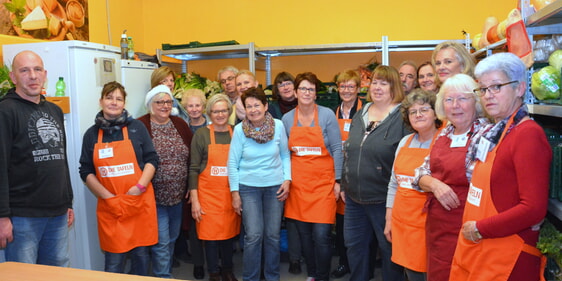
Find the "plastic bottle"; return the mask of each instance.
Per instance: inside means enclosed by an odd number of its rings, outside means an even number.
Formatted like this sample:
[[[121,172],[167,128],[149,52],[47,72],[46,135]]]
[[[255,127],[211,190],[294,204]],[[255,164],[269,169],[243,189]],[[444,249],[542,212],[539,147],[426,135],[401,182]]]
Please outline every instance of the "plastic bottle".
[[[56,83],[56,89],[55,96],[60,97],[66,96],[65,95],[65,90],[66,86],[63,77],[59,77],[59,79]]]
[[[128,37],[128,59],[130,60],[134,60],[134,43],[132,39],[132,37]]]
[[[128,55],[128,42],[126,32],[126,30],[124,30],[121,36],[120,44],[121,52],[121,59],[127,59]]]

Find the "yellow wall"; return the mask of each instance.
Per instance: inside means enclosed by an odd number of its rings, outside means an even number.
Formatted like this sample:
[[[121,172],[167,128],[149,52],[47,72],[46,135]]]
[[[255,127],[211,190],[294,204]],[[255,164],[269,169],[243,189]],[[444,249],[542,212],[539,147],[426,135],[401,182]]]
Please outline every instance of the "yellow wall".
[[[287,0],[283,1],[265,0],[238,0],[234,1],[214,0],[199,1],[191,0],[109,0],[110,5],[112,44],[118,45],[119,36],[123,29],[128,29],[128,35],[135,37],[136,50],[151,54],[163,43],[182,44],[192,41],[209,42],[236,40],[240,43],[255,42],[257,46],[272,46],[381,41],[381,36],[387,35],[391,41],[402,40],[424,40],[463,39],[461,31],[465,30],[473,34],[479,33],[486,17],[495,16],[500,20],[504,18],[510,10],[517,6],[517,0],[474,0],[469,2],[458,0],[430,0],[426,1],[412,0],[361,0],[341,1]],[[89,0],[91,41],[101,43],[109,43],[106,21],[106,1],[98,0]]]
[[[197,41],[204,43],[229,40],[235,40],[241,43],[255,42],[258,47],[381,41],[382,35],[388,35],[389,41],[463,39],[462,30],[466,30],[473,35],[480,32],[486,16],[495,16],[502,20],[509,11],[517,6],[517,0],[474,0],[469,2],[457,0],[388,0],[317,1],[313,0],[238,0],[234,1],[214,0],[197,1],[193,0],[109,0],[109,22],[105,0],[89,0],[90,41],[105,44],[119,45],[120,35],[125,28],[128,35],[134,38],[136,51],[152,54],[164,43],[181,44]],[[325,63],[336,65],[338,71],[350,65],[356,66],[369,60],[374,54],[363,54],[330,61],[325,56],[285,58],[273,60],[273,74],[285,68],[295,73],[300,71],[294,64],[308,66],[310,71],[327,72],[318,76],[324,80],[332,79],[335,70],[326,70]],[[216,70],[231,62],[227,61],[190,62],[190,71],[197,71],[208,78],[214,78]],[[241,68],[247,68],[247,64],[242,60],[233,64]],[[399,55],[397,60],[391,57],[391,65],[399,64],[402,59]],[[418,63],[427,59],[428,55],[413,59]],[[0,44],[5,44],[5,40],[0,36]],[[263,74],[257,73],[264,82]]]

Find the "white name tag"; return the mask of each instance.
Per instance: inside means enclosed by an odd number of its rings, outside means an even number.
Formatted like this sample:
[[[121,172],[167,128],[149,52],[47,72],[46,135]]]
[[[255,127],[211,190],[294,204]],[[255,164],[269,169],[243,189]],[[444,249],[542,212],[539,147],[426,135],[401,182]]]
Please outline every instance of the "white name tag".
[[[343,129],[345,132],[349,132],[351,123],[349,122],[345,122],[344,125]]]
[[[482,189],[475,187],[471,182],[470,186],[467,199],[467,202],[475,206],[479,207],[482,197]]]
[[[211,176],[219,176],[223,177],[224,176],[228,176],[228,171],[226,166],[211,166],[211,170],[210,172]]]
[[[114,149],[110,148],[99,149],[99,159],[112,158],[113,156],[113,150]]]
[[[465,147],[467,143],[468,139],[469,138],[465,135],[462,135],[458,136],[454,136],[452,137],[452,141],[450,146],[451,148],[458,147]]]
[[[322,149],[319,147],[306,147],[298,146],[294,146],[290,149],[298,156],[317,155],[321,155],[322,153]]]
[[[98,167],[99,173],[103,178],[110,177],[117,177],[134,174],[134,164],[132,163],[126,163],[126,164],[111,166],[104,166]]]
[[[402,175],[397,174],[396,177],[399,184],[399,187],[411,189],[413,189],[412,186],[412,182],[414,181],[414,177],[410,176]]]

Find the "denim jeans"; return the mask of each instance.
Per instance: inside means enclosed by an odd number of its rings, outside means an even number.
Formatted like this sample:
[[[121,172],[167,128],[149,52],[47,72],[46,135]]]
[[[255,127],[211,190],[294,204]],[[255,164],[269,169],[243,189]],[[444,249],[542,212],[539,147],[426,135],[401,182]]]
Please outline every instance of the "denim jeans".
[[[373,231],[377,240],[382,262],[382,279],[386,281],[400,281],[404,280],[404,275],[403,268],[391,261],[392,250],[391,245],[386,239],[384,235],[385,218],[386,210],[385,202],[377,204],[359,204],[346,195],[346,203],[344,221],[344,234],[345,244],[347,248],[347,254],[351,272],[350,280],[359,281],[365,281],[369,280],[369,262],[369,253],[370,249],[369,244],[372,239]]]
[[[13,228],[13,242],[9,243],[5,250],[5,257],[6,261],[13,261],[17,262],[60,266],[69,267],[69,262],[67,213],[54,217],[11,217]]]
[[[296,227],[294,219],[285,218],[286,225],[288,242],[288,254],[290,262],[300,262],[302,256],[302,252],[301,241],[298,231]]]
[[[240,184],[239,191],[242,203],[242,217],[245,230],[243,260],[243,281],[260,281],[260,266],[262,258],[262,248],[263,246],[264,266],[264,273],[267,281],[278,281],[280,278],[279,270],[280,262],[280,229],[284,203],[276,198],[276,193],[280,185],[265,187],[253,187]]]
[[[131,269],[130,273],[135,275],[148,276],[148,270],[150,257],[149,256],[149,247],[143,246],[141,247],[137,247],[127,252],[123,253],[115,253],[105,252],[105,271],[115,273],[124,273],[126,259],[128,256],[131,260]]]
[[[207,262],[208,272],[211,273],[219,273],[222,268],[223,272],[233,272],[233,243],[234,239],[231,238],[226,240],[214,240],[204,241],[205,247],[205,254]],[[221,267],[219,267],[219,255],[221,262]]]
[[[347,256],[347,250],[345,246],[344,239],[344,215],[338,214],[336,214],[335,239],[335,243],[336,253],[338,254],[339,258],[338,264],[341,265],[345,265],[343,266],[349,267]]]
[[[309,277],[313,277],[317,280],[329,280],[330,269],[332,253],[330,239],[332,224],[315,223],[311,223],[295,220],[295,223],[301,239],[301,243],[307,267],[307,274]]]
[[[183,202],[172,206],[157,205],[158,237],[158,243],[151,247],[152,259],[152,269],[154,276],[162,278],[172,278],[171,271],[175,242],[179,235],[182,219],[182,212]]]

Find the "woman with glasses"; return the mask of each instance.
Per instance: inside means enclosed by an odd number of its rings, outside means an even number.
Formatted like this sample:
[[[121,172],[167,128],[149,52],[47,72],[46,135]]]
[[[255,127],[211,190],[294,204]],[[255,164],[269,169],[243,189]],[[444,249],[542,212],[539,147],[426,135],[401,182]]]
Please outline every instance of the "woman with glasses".
[[[291,110],[297,106],[297,100],[295,95],[295,91],[294,78],[290,73],[286,72],[281,72],[275,77],[272,89],[272,100],[269,104],[268,108],[268,112],[270,112],[274,118],[281,119],[283,115]]]
[[[451,272],[451,280],[524,280],[537,281],[541,279],[541,254],[536,246],[538,240],[540,225],[546,214],[548,205],[549,171],[552,153],[543,130],[535,121],[531,120],[526,106],[523,102],[526,85],[526,66],[517,56],[510,53],[499,53],[483,59],[476,67],[475,71],[478,82],[475,92],[479,94],[482,104],[495,123],[478,132],[479,142],[474,155],[476,160],[467,201],[464,211],[462,228],[458,240]]]
[[[244,239],[243,264],[243,280],[254,281],[260,280],[261,263],[263,254],[265,280],[280,280],[279,268],[280,264],[280,230],[284,201],[288,198],[291,179],[291,163],[284,126],[280,120],[273,118],[267,110],[268,106],[265,94],[260,88],[251,87],[243,92],[241,99],[246,111],[245,119],[235,126],[228,157],[228,177],[232,198],[232,204],[236,213],[242,216],[245,234]]]
[[[210,281],[236,281],[233,271],[233,238],[240,233],[240,217],[233,208],[226,170],[228,155],[232,133],[232,128],[228,123],[228,119],[232,111],[232,105],[228,96],[224,94],[212,95],[207,104],[207,112],[209,112],[212,124],[197,130],[193,138],[191,149],[191,163],[189,173],[189,183],[191,203],[191,211],[193,218],[197,223],[196,229],[199,239],[204,240],[206,257]],[[219,268],[219,258],[221,263]]]
[[[336,205],[340,192],[340,183],[342,160],[341,147],[341,136],[336,118],[332,110],[316,104],[316,91],[322,86],[316,75],[310,72],[300,73],[295,79],[296,91],[298,103],[297,107],[283,116],[283,120],[289,140],[289,147],[291,151],[292,173],[293,178],[290,195],[286,202],[285,217],[295,221],[301,240],[304,257],[306,261],[308,280],[329,280],[331,259],[331,252],[330,235],[332,226],[335,222]]]
[[[446,119],[450,122],[441,132],[435,141],[430,153],[425,159],[421,167],[416,169],[416,177],[413,183],[415,188],[419,187],[428,194],[427,209],[426,240],[428,256],[427,267],[427,280],[445,281],[449,280],[449,273],[459,231],[461,227],[462,217],[472,174],[472,161],[468,153],[469,147],[473,145],[472,141],[477,131],[489,122],[483,117],[484,115],[479,96],[472,91],[478,86],[474,79],[465,74],[456,74],[444,82],[437,96],[435,111],[439,119]]]
[[[342,72],[337,76],[336,81],[340,98],[342,102],[336,109],[336,116],[338,120],[339,127],[342,138],[342,145],[347,140],[352,119],[355,113],[362,108],[363,103],[358,97],[359,89],[361,81],[360,75],[354,70],[349,69]],[[342,198],[337,201],[336,218],[336,233],[335,240],[336,250],[339,256],[339,262],[337,268],[330,274],[334,278],[340,278],[349,273],[349,267],[343,234],[343,227],[345,204]]]
[[[104,85],[99,102],[102,109],[95,117],[95,124],[84,133],[80,161],[80,176],[92,193],[98,198],[97,209],[97,218],[100,247],[105,253],[105,272],[124,273],[126,257],[131,258],[131,274],[147,276],[149,271],[149,247],[158,242],[158,226],[154,190],[151,181],[158,166],[158,156],[146,127],[139,121],[132,118],[124,108],[126,96],[125,88],[117,82],[110,82]]]
[[[419,66],[417,70],[418,78],[418,83],[421,89],[425,91],[428,91],[433,93],[437,93],[439,89],[439,84],[440,82],[437,76],[434,68],[430,61],[428,61],[423,63]]]
[[[432,63],[438,76],[439,82],[444,83],[449,78],[456,74],[462,73],[474,77],[474,70],[475,62],[472,56],[462,44],[452,41],[446,41],[437,45],[432,54]]]
[[[400,104],[404,97],[404,91],[398,71],[393,67],[379,65],[373,72],[367,100],[370,102],[363,106],[353,117],[348,138],[344,145],[344,169],[342,183],[345,193],[345,201],[344,234],[351,273],[350,280],[369,281],[369,255],[370,249],[369,245],[375,234],[382,262],[382,274],[383,280],[404,280],[403,268],[391,262],[391,245],[384,235],[387,193],[395,151],[401,139],[411,132],[404,123],[400,113]]]
[[[425,243],[425,234],[426,214],[423,210],[427,198],[425,193],[412,188],[411,183],[414,177],[414,170],[421,165],[431,149],[442,123],[435,114],[435,94],[421,89],[415,89],[402,101],[402,117],[405,123],[413,129],[414,133],[406,136],[401,140],[396,151],[392,174],[389,181],[386,208],[386,223],[384,232],[386,237],[392,244],[392,261],[404,267],[409,281],[426,281],[427,253]]]
[[[170,115],[174,100],[169,88],[164,85],[160,85],[155,87],[147,93],[145,100],[146,106],[150,112],[139,119],[147,128],[159,158],[159,167],[152,180],[156,201],[156,206],[158,221],[158,243],[151,248],[152,256],[152,269],[155,276],[163,278],[172,278],[171,270],[175,241],[179,237],[182,218],[183,199],[186,195],[189,157],[189,150],[191,145],[192,133],[184,119]]]

